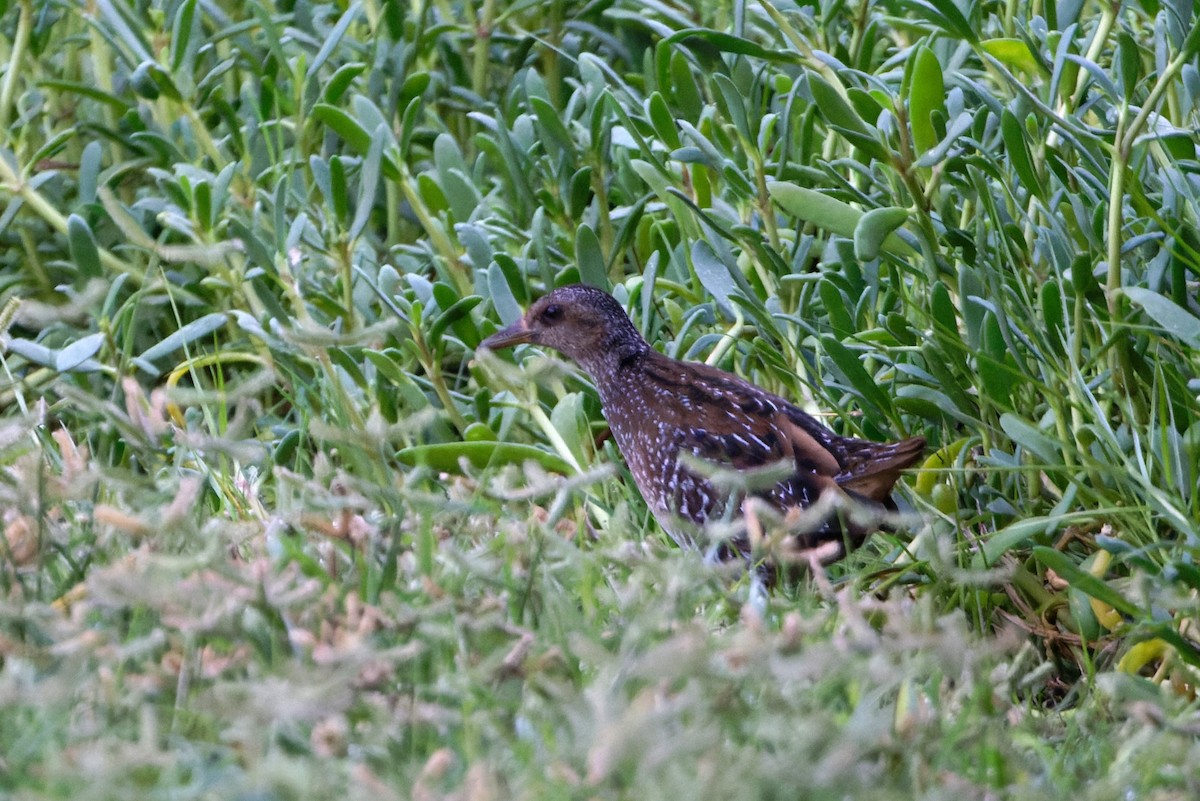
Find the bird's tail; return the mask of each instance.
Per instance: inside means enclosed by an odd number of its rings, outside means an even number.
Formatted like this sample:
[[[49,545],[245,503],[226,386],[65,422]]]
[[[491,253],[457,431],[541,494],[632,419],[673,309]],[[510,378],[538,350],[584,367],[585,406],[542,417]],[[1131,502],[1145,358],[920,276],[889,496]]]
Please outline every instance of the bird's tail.
[[[924,453],[926,442],[925,437],[914,437],[900,441],[889,443],[879,443],[863,440],[847,440],[843,442],[850,456],[847,465],[835,480],[844,490],[890,507],[890,495],[903,470],[915,464]]]

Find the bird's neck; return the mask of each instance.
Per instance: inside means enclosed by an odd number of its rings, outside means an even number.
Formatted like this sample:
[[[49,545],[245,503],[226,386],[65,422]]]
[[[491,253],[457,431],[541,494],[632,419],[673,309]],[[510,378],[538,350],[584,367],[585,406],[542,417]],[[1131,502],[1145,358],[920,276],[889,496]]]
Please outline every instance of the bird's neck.
[[[581,366],[592,378],[601,394],[602,401],[607,403],[612,394],[624,392],[623,387],[628,387],[628,373],[636,370],[647,353],[651,351],[650,346],[640,336],[632,337],[613,337],[587,358],[579,360]]]

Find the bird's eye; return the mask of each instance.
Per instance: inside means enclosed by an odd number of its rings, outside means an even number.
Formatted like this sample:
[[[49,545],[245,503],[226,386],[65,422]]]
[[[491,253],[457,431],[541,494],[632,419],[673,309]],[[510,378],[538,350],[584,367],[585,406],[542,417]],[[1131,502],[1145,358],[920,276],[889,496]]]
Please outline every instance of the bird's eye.
[[[555,322],[562,319],[563,313],[563,309],[560,305],[552,304],[546,307],[542,313],[542,319],[548,322]]]

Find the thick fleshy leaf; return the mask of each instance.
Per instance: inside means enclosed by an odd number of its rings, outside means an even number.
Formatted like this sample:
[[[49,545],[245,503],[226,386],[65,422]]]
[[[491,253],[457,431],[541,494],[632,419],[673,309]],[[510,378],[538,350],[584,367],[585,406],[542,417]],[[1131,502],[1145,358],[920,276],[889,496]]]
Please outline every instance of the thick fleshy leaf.
[[[944,82],[942,68],[936,56],[929,47],[922,45],[915,51],[909,92],[910,120],[914,145],[918,156],[936,146],[940,139],[933,121],[934,112],[944,112]]]
[[[1200,319],[1165,296],[1144,287],[1126,287],[1121,290],[1124,295],[1140,306],[1146,314],[1163,332],[1184,342],[1194,348],[1200,348]]]
[[[856,223],[853,236],[856,257],[864,262],[877,258],[887,239],[908,220],[910,213],[908,209],[897,207],[887,207],[869,210]]]
[[[877,413],[888,413],[892,405],[891,399],[879,386],[866,370],[856,353],[831,336],[822,337],[822,347],[852,389]]]
[[[1040,71],[1038,62],[1025,41],[1019,39],[1005,38],[998,38],[982,41],[981,46],[985,51],[1010,68],[1019,70],[1031,75],[1036,74]]]
[[[842,201],[815,190],[780,181],[768,181],[768,191],[774,201],[788,213],[804,221],[809,222],[830,232],[852,239],[864,212]],[[916,256],[916,251],[893,231],[884,236],[878,250],[902,257]]]
[[[229,321],[228,315],[221,312],[213,312],[186,324],[153,346],[141,353],[139,357],[144,370],[146,365],[175,352],[212,334],[226,325]]]
[[[1124,614],[1132,616],[1141,616],[1142,612],[1136,605],[1126,599],[1102,580],[1082,569],[1060,551],[1043,546],[1033,548],[1034,557],[1047,567],[1053,570],[1060,577],[1092,598],[1106,603]]]
[[[609,289],[609,283],[606,267],[599,240],[594,230],[588,224],[581,224],[576,232],[576,261],[582,282],[605,290]]]

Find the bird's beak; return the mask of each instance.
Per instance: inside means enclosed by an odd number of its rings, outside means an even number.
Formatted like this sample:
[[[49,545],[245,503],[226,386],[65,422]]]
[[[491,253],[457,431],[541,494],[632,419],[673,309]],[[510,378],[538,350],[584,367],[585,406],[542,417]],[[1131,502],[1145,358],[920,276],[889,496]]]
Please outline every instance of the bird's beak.
[[[508,348],[517,345],[531,342],[534,334],[529,328],[524,318],[501,330],[484,340],[479,346],[494,350]]]

